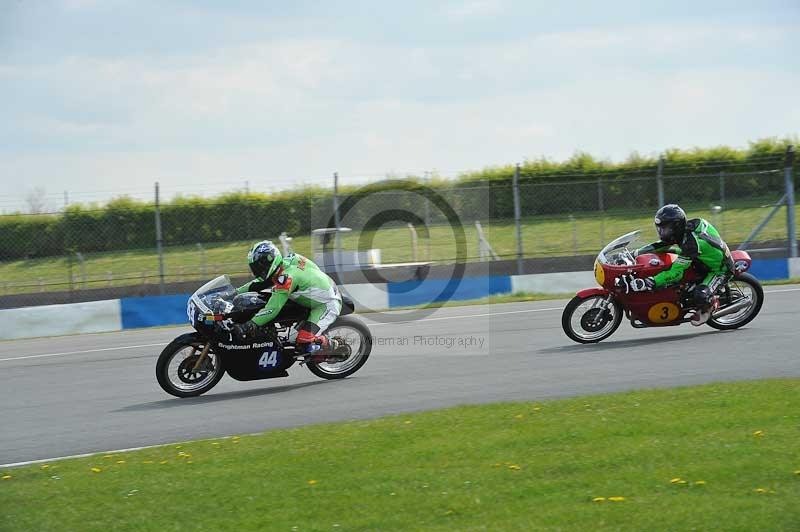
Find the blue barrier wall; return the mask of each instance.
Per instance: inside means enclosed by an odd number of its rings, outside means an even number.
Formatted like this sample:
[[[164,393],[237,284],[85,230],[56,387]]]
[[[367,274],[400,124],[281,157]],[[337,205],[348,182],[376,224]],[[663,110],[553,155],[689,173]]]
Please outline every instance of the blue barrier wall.
[[[772,280],[780,280],[789,278],[789,263],[787,259],[783,258],[777,258],[773,259],[753,259],[752,265],[749,272],[761,281]]]
[[[181,295],[151,296],[128,298],[122,298],[120,302],[121,308],[122,328],[125,329],[167,325],[188,324],[188,320],[186,307],[190,294]]]
[[[387,288],[390,308],[453,300],[463,300],[483,298],[495,294],[505,294],[511,292],[511,276],[482,276],[480,277],[465,277],[460,279],[432,279],[387,283]]]
[[[508,294],[512,292],[512,276],[481,276],[458,279],[428,279],[421,281],[389,282],[386,286],[389,308],[418,305],[451,300],[464,300],[484,298],[496,294]],[[126,329],[156,326],[188,324],[186,304],[190,294],[125,298],[120,300],[122,329]],[[754,259],[750,272],[761,280],[787,279],[790,275],[789,262],[785,257],[778,259]]]

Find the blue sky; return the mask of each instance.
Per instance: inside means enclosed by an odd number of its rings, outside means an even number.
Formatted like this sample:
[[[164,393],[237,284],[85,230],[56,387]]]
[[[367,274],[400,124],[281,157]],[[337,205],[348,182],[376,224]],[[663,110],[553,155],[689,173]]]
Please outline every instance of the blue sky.
[[[25,195],[37,187],[46,189],[51,206],[58,209],[64,189],[77,201],[105,200],[116,194],[146,195],[158,179],[166,192],[211,194],[249,184],[252,190],[280,189],[305,183],[326,184],[334,170],[347,182],[433,170],[446,174],[544,156],[562,160],[578,150],[613,159],[623,159],[633,150],[650,155],[671,147],[742,145],[761,137],[797,134],[800,128],[798,37],[800,28],[800,4],[795,1],[727,2],[547,2],[496,0],[376,2],[310,2],[75,0],[43,1],[0,1],[0,209],[19,208]]]

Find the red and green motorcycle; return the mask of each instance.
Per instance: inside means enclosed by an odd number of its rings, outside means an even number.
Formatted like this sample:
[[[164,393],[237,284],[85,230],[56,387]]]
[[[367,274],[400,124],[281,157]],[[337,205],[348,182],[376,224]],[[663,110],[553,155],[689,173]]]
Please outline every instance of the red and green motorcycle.
[[[690,322],[699,310],[691,294],[693,289],[703,278],[693,267],[688,269],[679,284],[652,291],[628,292],[616,285],[615,281],[620,275],[631,274],[641,278],[650,277],[670,267],[678,256],[673,253],[644,253],[637,256],[633,250],[639,249],[640,231],[634,231],[612,241],[598,254],[594,267],[595,278],[600,286],[579,291],[562,312],[562,326],[566,335],[578,343],[596,343],[609,337],[615,332],[624,317],[636,328],[675,326]],[[753,320],[758,314],[763,304],[764,294],[760,282],[748,272],[753,261],[746,251],[736,250],[731,252],[734,270],[717,288],[714,294],[718,304],[706,323],[713,328],[723,330],[739,328]]]

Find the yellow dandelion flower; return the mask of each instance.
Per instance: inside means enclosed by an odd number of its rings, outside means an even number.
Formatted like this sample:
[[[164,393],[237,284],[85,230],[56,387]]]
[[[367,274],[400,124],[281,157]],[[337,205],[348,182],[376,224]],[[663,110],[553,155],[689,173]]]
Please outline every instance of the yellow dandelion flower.
[[[127,462],[124,460],[120,460],[116,461],[116,464],[124,464]]]
[[[218,442],[212,442],[212,445],[214,446],[218,446],[221,444]]]
[[[240,438],[240,436],[233,436],[232,439],[235,440],[239,440]]]
[[[762,430],[758,430],[754,432],[753,431],[753,436],[760,437],[764,435],[763,431]]]
[[[313,486],[317,484],[319,482],[316,480],[312,479],[307,481],[308,485]]]
[[[508,466],[508,469],[513,470],[519,470],[522,468],[518,465],[514,464]]]
[[[675,477],[670,480],[670,483],[674,484],[679,483],[682,479],[679,477]]]
[[[41,466],[41,469],[48,469],[50,466],[47,464],[45,464]]]
[[[542,409],[539,407],[533,407],[533,411],[539,411]]]
[[[167,464],[168,462],[168,460],[163,460],[159,463],[162,465]]]
[[[517,419],[522,419],[523,417],[523,415],[522,414],[518,414],[514,416]]]
[[[611,496],[613,497],[609,497],[608,500],[614,502],[623,502],[626,500],[625,497],[621,496]]]
[[[451,515],[455,513],[452,509],[445,511],[444,514],[445,515]]]
[[[101,472],[103,470],[100,468],[96,467],[92,467],[91,470],[92,472],[97,473]]]
[[[2,480],[9,480],[13,478],[12,475],[9,475],[7,474],[2,476]]]
[[[685,480],[679,480],[677,483],[677,484],[682,485],[686,485],[687,483],[687,481]]]
[[[191,460],[187,460],[186,462],[187,464],[191,464],[194,462]]]
[[[698,480],[694,482],[694,485],[698,486],[702,486],[706,484],[706,481],[702,480]]]
[[[233,440],[232,442],[233,444],[237,444],[241,441],[239,440]]]
[[[595,497],[591,500],[594,502],[603,502],[607,499],[604,497]]]
[[[182,447],[182,445],[177,445],[173,448],[177,449],[181,449]]]
[[[754,491],[757,493],[764,494],[762,493],[767,493],[767,490],[764,488],[756,488]]]
[[[800,470],[795,470],[794,473],[796,475],[800,475]]]
[[[106,455],[102,457],[105,459],[110,459],[114,457],[114,455]]]
[[[410,420],[406,420],[405,419],[404,424],[412,424],[412,421]]]

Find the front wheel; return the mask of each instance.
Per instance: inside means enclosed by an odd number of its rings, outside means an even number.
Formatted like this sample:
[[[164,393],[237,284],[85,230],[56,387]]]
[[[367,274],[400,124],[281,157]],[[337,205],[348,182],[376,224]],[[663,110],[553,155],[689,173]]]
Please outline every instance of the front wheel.
[[[562,327],[567,336],[578,343],[596,343],[608,337],[615,332],[621,322],[623,313],[619,304],[612,300],[604,310],[602,304],[606,300],[606,296],[600,295],[594,295],[584,298],[575,296],[565,308],[562,315]]]
[[[731,279],[727,284],[721,297],[725,299],[724,304],[717,312],[723,311],[727,307],[737,304],[743,304],[749,300],[749,304],[745,304],[742,309],[736,312],[715,318],[713,312],[707,323],[710,327],[720,330],[729,330],[741,327],[753,320],[759,313],[764,301],[764,293],[760,283],[753,275],[745,272]]]
[[[215,386],[223,376],[225,371],[220,356],[209,350],[197,369],[195,367],[202,353],[206,341],[195,333],[189,333],[178,337],[165,347],[158,359],[156,366],[156,377],[161,387],[168,393],[177,397],[189,397],[198,396],[206,392]]]
[[[337,319],[325,333],[328,337],[337,341],[339,345],[329,358],[324,361],[308,361],[307,366],[310,371],[319,377],[326,379],[341,379],[353,374],[365,364],[370,354],[372,346],[372,335],[366,325],[357,318],[352,316],[344,316]]]

